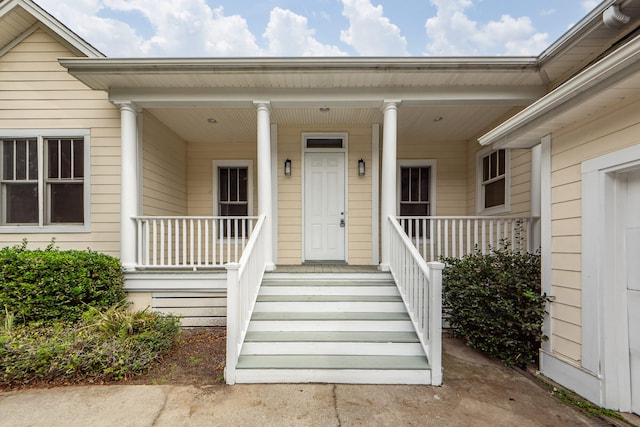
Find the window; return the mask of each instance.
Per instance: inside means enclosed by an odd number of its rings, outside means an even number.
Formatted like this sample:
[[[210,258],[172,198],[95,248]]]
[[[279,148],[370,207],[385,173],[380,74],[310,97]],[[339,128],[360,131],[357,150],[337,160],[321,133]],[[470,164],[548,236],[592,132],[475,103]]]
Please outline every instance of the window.
[[[478,191],[479,201],[479,211],[488,211],[488,213],[496,213],[508,211],[509,207],[509,192],[508,181],[509,159],[508,150],[500,149],[479,155],[479,187]]]
[[[220,216],[248,216],[248,167],[218,167],[218,178],[219,188],[218,193],[219,197],[218,202],[218,212]]]
[[[400,216],[426,216],[430,215],[430,167],[400,167],[401,181],[400,210]]]
[[[1,222],[5,229],[14,226],[29,231],[56,226],[84,226],[87,221],[86,185],[85,180],[86,146],[88,137],[70,137],[29,136],[25,137],[2,137],[0,146],[1,166]]]
[[[431,160],[398,160],[398,208],[399,216],[407,217],[408,216],[430,216],[434,214],[435,186],[435,161]],[[405,231],[412,237],[420,236],[429,237],[428,221],[405,221]]]

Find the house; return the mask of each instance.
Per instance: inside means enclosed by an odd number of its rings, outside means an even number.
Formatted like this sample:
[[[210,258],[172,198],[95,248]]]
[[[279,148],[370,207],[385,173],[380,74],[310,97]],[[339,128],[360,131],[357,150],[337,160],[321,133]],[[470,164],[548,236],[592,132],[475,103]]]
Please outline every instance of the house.
[[[550,339],[541,351],[541,372],[595,402],[616,409],[640,412],[640,391],[637,319],[638,231],[640,136],[636,111],[640,100],[637,32],[640,0],[606,0],[538,57],[455,58],[107,58],[30,0],[0,1],[0,138],[2,142],[0,221],[0,244],[12,244],[27,237],[31,245],[46,245],[53,237],[61,248],[87,248],[121,257],[133,305],[180,312],[191,325],[228,324],[227,381],[323,381],[440,383],[439,263],[427,264],[442,255],[461,256],[478,246],[482,251],[506,238],[522,249],[542,248],[543,290],[554,297],[544,329]],[[350,366],[329,374],[330,366],[307,366],[302,372],[267,364],[275,346],[307,352],[312,347],[334,351],[336,342],[307,344],[268,338],[246,343],[268,329],[280,320],[268,305],[291,288],[300,293],[278,302],[298,324],[345,325],[321,312],[313,319],[300,314],[329,305],[339,314],[361,310],[350,325],[376,326],[377,342],[340,344],[353,350]],[[315,364],[347,356],[323,353],[313,359]],[[249,349],[268,352],[264,359],[241,354]],[[328,331],[300,330],[308,338]],[[351,301],[330,292],[353,292]],[[386,346],[385,359],[370,356]],[[292,273],[327,268],[330,273]],[[373,312],[386,314],[366,319]]]

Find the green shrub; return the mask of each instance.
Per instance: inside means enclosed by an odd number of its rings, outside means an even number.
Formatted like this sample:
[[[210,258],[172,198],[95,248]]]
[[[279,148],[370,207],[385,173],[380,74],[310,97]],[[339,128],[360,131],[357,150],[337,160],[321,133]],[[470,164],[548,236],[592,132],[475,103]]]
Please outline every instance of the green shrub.
[[[121,301],[126,297],[123,288],[123,274],[121,264],[117,258],[91,251],[60,251],[50,245],[44,250],[27,250],[25,240],[21,246],[0,248],[0,308],[4,308],[15,315],[15,322],[24,323],[35,321],[47,322],[53,320],[74,321],[79,319],[88,306],[101,307],[108,307]]]
[[[546,295],[541,295],[540,282],[540,254],[514,252],[506,244],[503,248],[492,250],[490,254],[473,253],[461,259],[447,258],[443,260],[447,266],[443,273],[443,306],[454,335],[465,339],[468,345],[481,350],[500,359],[508,366],[516,364],[523,366],[536,361],[541,341],[547,338],[542,334],[542,324],[545,312]]]
[[[178,331],[178,319],[173,316],[167,316],[146,311],[128,312],[124,304],[104,310],[91,309],[83,316],[84,320],[74,323],[57,323],[51,326],[23,325],[14,328],[0,337],[0,384],[18,385],[31,383],[35,381],[74,382],[79,380],[98,381],[120,380],[145,370],[174,344]]]

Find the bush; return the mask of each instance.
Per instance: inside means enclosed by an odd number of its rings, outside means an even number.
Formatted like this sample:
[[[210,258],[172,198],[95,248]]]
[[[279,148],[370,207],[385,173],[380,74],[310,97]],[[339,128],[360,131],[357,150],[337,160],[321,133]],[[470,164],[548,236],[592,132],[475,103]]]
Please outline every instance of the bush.
[[[91,251],[59,251],[51,244],[44,250],[27,250],[25,240],[22,245],[0,249],[0,308],[4,308],[15,315],[16,322],[23,323],[54,320],[77,321],[88,306],[99,307],[108,307],[120,302],[126,297],[123,288],[123,274],[120,262],[117,258]]]
[[[547,295],[541,295],[540,280],[540,258],[539,254],[513,252],[506,243],[502,249],[493,249],[490,254],[473,253],[461,259],[447,258],[443,260],[447,266],[443,273],[443,304],[453,335],[465,339],[468,345],[481,350],[500,359],[508,366],[516,364],[523,366],[536,362],[541,341],[547,338],[542,334],[542,324],[545,312],[545,304],[548,300]]]
[[[163,354],[167,352],[175,342],[179,327],[177,318],[147,311],[129,312],[123,303],[105,310],[92,308],[83,316],[83,320],[75,323],[65,323],[59,322],[51,326],[24,325],[15,327],[11,330],[0,330],[0,384],[9,385],[29,384],[35,381],[74,382],[85,380],[94,382],[123,379],[144,371]]]

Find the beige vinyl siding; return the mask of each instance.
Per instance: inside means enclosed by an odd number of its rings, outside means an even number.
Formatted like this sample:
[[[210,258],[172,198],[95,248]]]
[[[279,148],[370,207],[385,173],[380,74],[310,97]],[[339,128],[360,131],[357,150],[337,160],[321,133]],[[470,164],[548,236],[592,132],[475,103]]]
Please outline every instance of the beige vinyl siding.
[[[278,131],[278,233],[278,264],[285,265],[299,265],[302,260],[302,138],[303,128],[279,126]],[[291,177],[284,177],[283,166],[286,159],[290,159],[292,163]]]
[[[636,114],[640,107],[640,100],[636,97],[604,113],[599,117],[591,118],[552,135],[552,174],[551,178],[552,222],[552,294],[555,298],[552,307],[552,351],[579,364],[581,357],[581,292],[582,270],[581,260],[582,252],[582,199],[581,162],[640,143],[640,117]]]
[[[371,170],[372,160],[371,144],[372,138],[371,127],[349,129],[348,148],[348,210],[347,214],[348,234],[348,262],[352,265],[372,265],[372,177]],[[362,158],[369,169],[362,178],[358,174],[358,162]]]
[[[252,160],[254,169],[253,174],[254,178],[253,189],[253,204],[254,212],[249,214],[256,215],[258,203],[257,190],[257,174],[256,141],[248,142],[212,143],[200,143],[188,142],[187,147],[188,216],[204,216],[213,215],[214,211],[213,188],[213,160]]]
[[[150,113],[145,111],[143,121],[143,215],[187,215],[187,144]]]
[[[55,237],[57,245],[63,249],[90,249],[118,256],[119,251],[120,137],[120,114],[118,109],[108,101],[105,93],[91,90],[73,78],[57,61],[59,57],[71,57],[75,55],[44,30],[39,29],[0,58],[0,135],[3,129],[58,129],[62,128],[89,129],[91,137],[91,233],[62,233],[0,234],[0,245],[12,245],[19,242],[24,238],[28,238],[30,247],[44,247]]]

